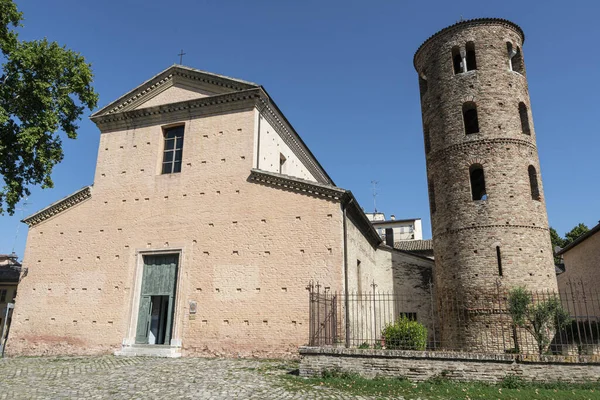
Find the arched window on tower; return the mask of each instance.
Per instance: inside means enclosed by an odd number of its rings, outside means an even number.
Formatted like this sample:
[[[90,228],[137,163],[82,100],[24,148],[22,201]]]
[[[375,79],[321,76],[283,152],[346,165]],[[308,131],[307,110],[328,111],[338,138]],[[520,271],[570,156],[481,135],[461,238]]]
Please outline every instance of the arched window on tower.
[[[467,42],[466,45],[466,61],[467,71],[476,70],[477,68],[475,49],[474,42]]]
[[[531,134],[530,129],[529,121],[528,112],[527,106],[522,102],[520,102],[519,105],[519,112],[522,130],[523,133],[529,135]]]
[[[428,85],[427,78],[425,74],[419,74],[419,84],[420,94],[422,98],[428,90]]]
[[[479,164],[475,164],[470,167],[469,174],[470,172],[470,178],[472,197],[472,201],[481,200],[487,200],[487,196],[486,191],[484,174],[483,167]]]
[[[452,48],[452,58],[454,74],[458,74],[463,72],[463,62],[462,57],[460,53],[460,49],[457,45]]]
[[[427,155],[429,153],[431,149],[430,138],[429,128],[426,124],[424,127],[424,135],[425,151]]]
[[[462,108],[465,131],[466,135],[467,134],[479,133],[479,127],[477,109],[476,105],[473,101],[464,103]]]
[[[531,194],[532,199],[535,200],[539,201],[540,199],[540,194],[538,184],[537,172],[534,166],[530,165],[528,168],[528,172],[530,184]]]
[[[511,42],[507,42],[507,48],[509,60],[509,65],[511,70],[518,73],[523,74],[523,61],[521,51],[517,45],[516,50],[513,46]]]

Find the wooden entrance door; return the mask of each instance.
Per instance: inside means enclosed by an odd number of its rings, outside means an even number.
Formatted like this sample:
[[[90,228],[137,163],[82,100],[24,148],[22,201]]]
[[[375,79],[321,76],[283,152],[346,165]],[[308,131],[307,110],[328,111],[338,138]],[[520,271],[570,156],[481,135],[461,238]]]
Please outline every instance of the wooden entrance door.
[[[167,299],[167,313],[161,313],[161,318],[166,318],[160,325],[165,327],[164,332],[164,344],[170,344],[172,329],[178,262],[179,256],[176,254],[168,254],[166,255],[151,255],[143,256],[144,263],[143,272],[136,337],[136,344],[148,344],[152,314],[152,302],[158,299]]]

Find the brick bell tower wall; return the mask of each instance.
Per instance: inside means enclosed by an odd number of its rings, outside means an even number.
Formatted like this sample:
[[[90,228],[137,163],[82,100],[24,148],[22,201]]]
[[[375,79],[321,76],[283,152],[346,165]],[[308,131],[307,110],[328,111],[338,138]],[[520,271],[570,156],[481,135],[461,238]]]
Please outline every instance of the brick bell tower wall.
[[[533,290],[557,290],[546,209],[522,49],[524,35],[521,28],[509,21],[497,19],[479,19],[459,22],[433,35],[416,52],[414,62],[419,78],[435,260],[434,280],[439,299],[442,345],[464,348],[473,346],[469,338],[479,335],[493,323],[493,316],[461,324],[457,322],[460,318],[447,308],[454,302],[469,304],[480,303],[487,293],[500,293],[518,285]],[[483,169],[484,191],[478,176]],[[473,120],[473,108],[477,117]]]

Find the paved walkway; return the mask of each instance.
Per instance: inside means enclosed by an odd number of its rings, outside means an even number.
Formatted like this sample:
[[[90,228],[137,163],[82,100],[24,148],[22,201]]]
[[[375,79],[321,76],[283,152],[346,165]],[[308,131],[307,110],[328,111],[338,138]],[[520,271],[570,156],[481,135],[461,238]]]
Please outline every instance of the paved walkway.
[[[159,399],[333,399],[358,398],[328,388],[299,386],[281,377],[297,366],[283,361],[268,361],[190,358],[172,359],[144,358],[124,358],[107,356],[102,357],[52,358],[20,358],[0,360],[0,399]]]

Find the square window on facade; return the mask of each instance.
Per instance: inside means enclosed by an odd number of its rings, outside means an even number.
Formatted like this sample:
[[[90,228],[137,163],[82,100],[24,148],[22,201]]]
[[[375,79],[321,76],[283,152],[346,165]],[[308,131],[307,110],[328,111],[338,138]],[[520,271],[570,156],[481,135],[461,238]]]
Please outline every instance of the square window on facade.
[[[176,126],[178,127],[169,128],[164,130],[164,146],[162,168],[161,174],[181,173],[184,126]]]

